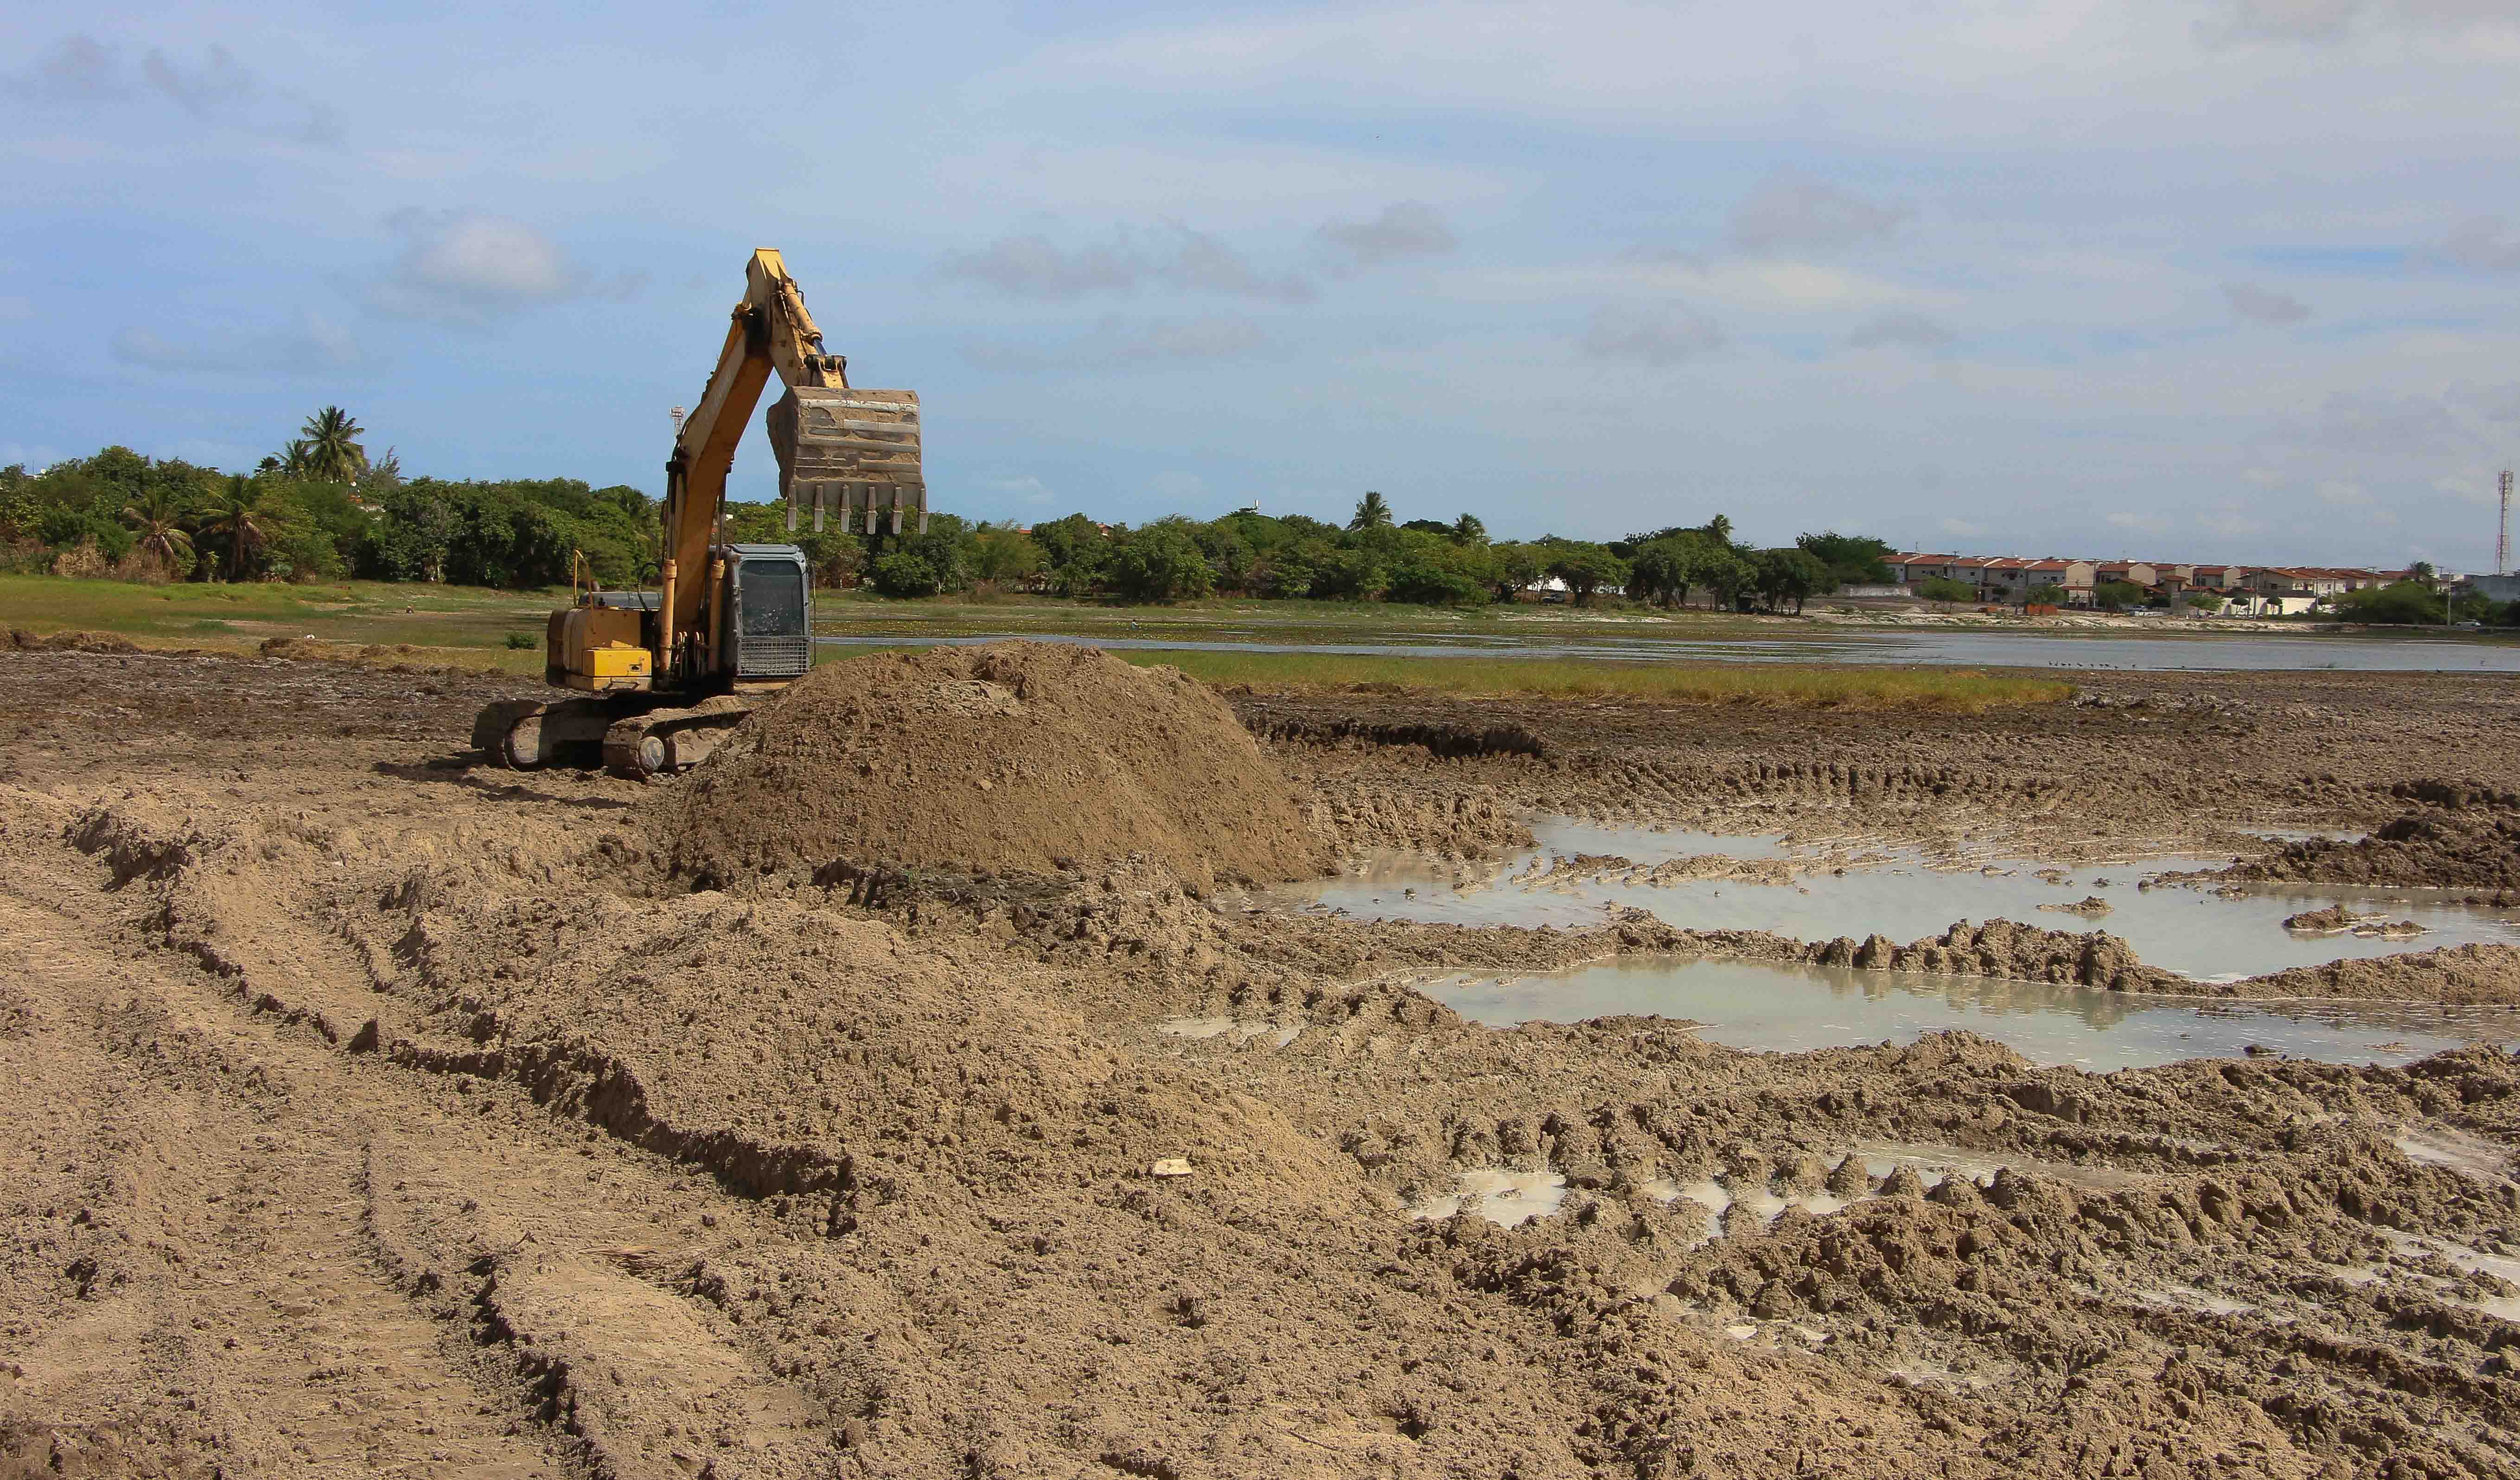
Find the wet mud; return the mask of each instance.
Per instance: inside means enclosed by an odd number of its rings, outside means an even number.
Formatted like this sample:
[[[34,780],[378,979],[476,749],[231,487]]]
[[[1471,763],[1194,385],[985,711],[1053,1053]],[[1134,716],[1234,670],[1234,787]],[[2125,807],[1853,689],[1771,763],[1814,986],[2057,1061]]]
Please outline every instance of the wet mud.
[[[772,873],[694,891],[641,823],[659,789],[580,774],[483,770],[456,749],[496,682],[286,659],[0,651],[0,1474],[1032,1475],[2498,1475],[2520,1469],[2520,1063],[2489,1044],[2376,1066],[2260,1054],[2114,1072],[2039,1065],[1968,1033],[1775,1055],[1723,1047],[1666,1016],[1488,1028],[1413,984],[1654,956],[1809,963],[1909,976],[1963,968],[2105,989],[2159,982],[2098,930],[1981,923],[1906,943],[1691,929],[1623,911],[1580,926],[1474,927],[1246,910],[1152,854],[1043,867]],[[1238,697],[1321,846],[1350,856],[1394,840],[1459,861],[1523,846],[1547,817],[1837,831],[1955,852],[2034,835],[2058,858],[2102,856],[2102,838],[2260,854],[2246,828],[2378,829],[2420,807],[2393,787],[2481,774],[2476,739],[2508,711],[2495,680],[2215,676],[2240,706],[2111,705],[2027,720]],[[2508,947],[2332,964],[2489,1000],[2511,979]],[[1520,727],[1547,752],[1443,752],[1387,726]]]

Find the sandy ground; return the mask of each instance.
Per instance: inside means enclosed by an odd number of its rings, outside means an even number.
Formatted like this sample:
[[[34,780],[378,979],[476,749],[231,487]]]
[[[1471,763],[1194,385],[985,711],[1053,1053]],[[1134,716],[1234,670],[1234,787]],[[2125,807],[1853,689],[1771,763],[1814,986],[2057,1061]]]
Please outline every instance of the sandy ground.
[[[1487,1031],[1408,988],[1412,972],[1562,965],[1626,950],[1824,956],[1833,943],[1696,935],[1635,917],[1580,932],[1383,925],[1229,912],[1144,858],[1036,874],[774,872],[732,893],[675,885],[651,829],[659,789],[589,775],[478,770],[457,747],[499,681],[317,662],[1,652],[0,1066],[20,1087],[0,1107],[0,1475],[1088,1476],[1746,1474],[2434,1475],[2520,1473],[2520,1064],[2478,1047],[2393,1071],[2249,1057],[2098,1076],[2038,1068],[1968,1035],[1784,1057],[1730,1052],[1657,1018]],[[1518,842],[1534,814],[1870,833],[1956,852],[2025,838],[2055,850],[2229,843],[2242,826],[2398,828],[2365,871],[2456,866],[2485,882],[2520,775],[2506,740],[2520,687],[2475,679],[2322,674],[2086,680],[2086,704],[1972,717],[1231,695],[1330,842],[1477,856]],[[2044,931],[1883,947],[1862,964],[2039,974],[2058,961]],[[2520,1001],[2508,950],[2396,974],[2387,990],[2456,976],[2470,1000]],[[1182,1016],[1229,1023],[1205,1038],[1158,1031]]]

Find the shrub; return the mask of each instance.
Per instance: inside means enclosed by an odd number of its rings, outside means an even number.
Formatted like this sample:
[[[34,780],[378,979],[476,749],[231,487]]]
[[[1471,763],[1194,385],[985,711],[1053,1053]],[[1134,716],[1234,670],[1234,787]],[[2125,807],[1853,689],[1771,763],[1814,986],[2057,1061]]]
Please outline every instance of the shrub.
[[[896,598],[922,598],[937,595],[941,584],[934,567],[918,555],[901,552],[880,557],[871,567],[871,583],[880,595]]]
[[[512,650],[527,650],[537,647],[537,640],[533,635],[523,632],[511,632],[505,635],[505,646]]]
[[[1213,571],[1201,550],[1180,521],[1164,520],[1148,525],[1127,536],[1112,553],[1104,573],[1117,594],[1134,602],[1161,602],[1207,595],[1214,590]]]

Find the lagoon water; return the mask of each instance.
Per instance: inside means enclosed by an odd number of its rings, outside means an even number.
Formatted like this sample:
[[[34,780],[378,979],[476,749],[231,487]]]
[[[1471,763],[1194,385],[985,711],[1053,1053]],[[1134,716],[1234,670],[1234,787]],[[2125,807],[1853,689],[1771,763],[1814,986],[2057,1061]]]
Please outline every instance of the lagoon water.
[[[1632,956],[1559,974],[1506,978],[1455,977],[1423,989],[1471,1019],[1506,1028],[1529,1020],[1571,1022],[1608,1015],[1653,1015],[1698,1021],[1702,1038],[1737,1049],[1782,1052],[1914,1040],[1926,1033],[1961,1027],[2003,1043],[2036,1063],[2103,1071],[2210,1056],[2238,1056],[2250,1049],[2331,1061],[2402,1064],[2476,1038],[2507,1040],[2520,1025],[2520,1010],[2357,1004],[2208,1005],[2077,987],[1722,961],[1677,961]]]
[[[1686,928],[1757,928],[1808,941],[1880,933],[1902,943],[1936,934],[1955,921],[2000,918],[2065,931],[2106,930],[2128,940],[2143,962],[2199,979],[2232,979],[2293,966],[2474,942],[2520,943],[2520,912],[2456,905],[2445,891],[2262,886],[2232,899],[2193,886],[2137,887],[2147,874],[2227,864],[2228,858],[2161,858],[2042,870],[2038,859],[1984,860],[1967,869],[1932,869],[1912,850],[1836,841],[1788,844],[1777,837],[1597,827],[1559,819],[1534,826],[1540,846],[1465,881],[1421,858],[1392,855],[1342,877],[1265,890],[1253,898],[1263,906],[1455,923],[1580,926],[1632,907]],[[2520,1040],[2520,1010],[2324,1002],[2211,1003],[2042,984],[1713,960],[1626,957],[1556,975],[1445,978],[1424,988],[1470,1018],[1499,1026],[1635,1013],[1696,1020],[1708,1040],[1745,1049],[1785,1051],[1912,1040],[1923,1033],[1962,1027],[2005,1043],[2035,1061],[2102,1070],[2261,1051],[2339,1061],[2400,1063],[2472,1040]],[[1705,877],[1659,885],[1627,880],[1661,862],[1709,855],[1759,865],[1848,859],[1778,883]],[[2281,925],[2287,916],[2339,903],[2356,912],[2419,922],[2427,932],[2408,941],[2295,933]],[[1596,873],[1556,866],[1577,854],[1622,856],[1638,868]],[[2097,920],[2038,908],[2097,896],[2112,907]]]
[[[2193,671],[2398,671],[2520,673],[2520,642],[2445,635],[2437,638],[2184,633],[2154,636],[2062,635],[1934,629],[1862,631],[1822,628],[1790,637],[1587,637],[1577,641],[1554,639],[1543,631],[1394,635],[1376,643],[1284,641],[1258,627],[1227,640],[1007,633],[957,636],[825,634],[816,642],[831,647],[973,646],[1011,640],[1071,643],[1123,650],[1260,651],[1368,655],[1556,657],[1640,662],[1718,662]]]
[[[2042,860],[2019,858],[1981,860],[1962,870],[1933,868],[1909,848],[1785,845],[1774,837],[1592,827],[1560,820],[1534,825],[1539,846],[1508,860],[1495,875],[1461,885],[1442,867],[1409,855],[1384,855],[1347,875],[1267,891],[1278,906],[1341,911],[1355,918],[1483,924],[1578,926],[1598,922],[1612,909],[1640,908],[1680,928],[1760,929],[1807,941],[1882,934],[1901,944],[1939,934],[1956,921],[2002,919],[2054,930],[2105,931],[2127,940],[2141,962],[2200,980],[2228,980],[2291,967],[2470,943],[2520,944],[2520,911],[2459,905],[2449,890],[2263,884],[2234,899],[2192,886],[2138,887],[2148,874],[2224,866],[2230,857],[2154,857],[2133,862],[2072,865],[2041,876]],[[1625,882],[1625,872],[1587,875],[1552,867],[1560,854],[1618,855],[1645,869],[1663,861],[1712,853],[1749,861],[1848,854],[1876,861],[1794,875],[1785,883],[1707,877],[1661,884]],[[2293,933],[2281,925],[2286,917],[2341,904],[2353,912],[2418,923],[2426,932],[2408,940]],[[2110,912],[2094,919],[2047,908],[2097,897]]]

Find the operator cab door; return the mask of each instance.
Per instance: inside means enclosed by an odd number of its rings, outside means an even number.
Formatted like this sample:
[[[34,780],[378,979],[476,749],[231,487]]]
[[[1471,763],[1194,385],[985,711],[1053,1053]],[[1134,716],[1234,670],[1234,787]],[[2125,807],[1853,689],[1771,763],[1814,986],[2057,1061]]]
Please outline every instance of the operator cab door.
[[[801,677],[811,665],[810,580],[801,553],[792,547],[734,547],[734,579],[730,584],[730,628],[735,640],[735,678],[742,682]]]

